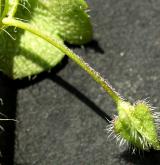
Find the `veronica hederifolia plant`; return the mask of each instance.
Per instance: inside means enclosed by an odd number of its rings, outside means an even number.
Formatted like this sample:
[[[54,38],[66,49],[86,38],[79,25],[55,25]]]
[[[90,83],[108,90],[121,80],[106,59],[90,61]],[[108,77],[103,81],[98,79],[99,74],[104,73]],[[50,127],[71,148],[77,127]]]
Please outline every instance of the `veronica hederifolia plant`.
[[[9,56],[12,57],[12,72],[9,68],[8,70],[7,55],[0,52],[3,60],[0,61],[0,67],[3,72],[14,79],[21,78],[28,76],[34,75],[52,67],[59,63],[65,54],[89,74],[96,82],[100,84],[103,88],[111,97],[117,106],[118,114],[110,123],[107,129],[113,137],[120,141],[120,144],[126,143],[131,145],[138,149],[147,150],[153,149],[160,150],[160,146],[158,134],[159,116],[146,101],[137,101],[134,105],[124,100],[109,84],[106,80],[79,56],[74,53],[64,45],[63,41],[67,41],[73,44],[82,44],[88,42],[92,37],[92,28],[87,11],[88,7],[86,2],[82,0],[50,0],[46,1],[42,0],[36,1],[31,1],[6,0],[4,1],[0,1],[1,7],[0,12],[1,16],[0,21],[0,26],[3,31],[8,31],[7,27],[19,28],[24,30],[19,39],[19,44],[16,48],[14,55],[10,52]],[[39,7],[34,7],[28,24],[19,19],[24,19],[23,12],[15,12],[20,10],[19,9],[18,5],[21,1],[24,5],[26,1],[33,7],[34,5]],[[4,45],[3,41],[0,45]],[[6,45],[8,45],[7,41]]]
[[[47,0],[49,1],[42,0],[38,0],[22,1],[14,0],[10,1],[3,1],[11,7],[12,15],[9,9],[5,15],[9,15],[8,18],[15,18],[19,20],[27,21],[33,26],[44,32],[49,36],[53,37],[57,40],[62,43],[66,41],[70,43],[79,45],[87,42],[91,40],[92,36],[92,27],[89,18],[88,14],[86,12],[88,7],[85,1],[75,0]],[[7,40],[5,39],[7,35],[5,33],[1,34],[1,41],[0,45],[3,45],[4,49],[1,49],[1,60],[0,62],[1,70],[10,77],[14,79],[26,77],[34,75],[51,68],[59,63],[64,57],[64,53],[58,49],[47,43],[43,40],[33,35],[27,31],[17,31],[15,35],[15,27],[14,30],[9,32],[16,40],[16,42],[10,39]],[[4,54],[7,48],[8,51],[14,51],[15,53],[10,57],[11,52]],[[6,62],[10,64],[6,66]],[[4,31],[5,29],[3,24]],[[11,67],[11,63],[13,64]]]

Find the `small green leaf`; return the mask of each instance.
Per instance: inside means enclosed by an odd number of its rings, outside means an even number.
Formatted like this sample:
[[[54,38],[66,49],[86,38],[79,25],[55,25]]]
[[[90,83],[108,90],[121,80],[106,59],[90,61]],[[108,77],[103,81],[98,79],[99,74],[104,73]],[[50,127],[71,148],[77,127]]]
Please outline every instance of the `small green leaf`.
[[[86,12],[88,10],[88,6],[86,2],[83,0],[54,0],[46,1],[42,0],[39,2],[43,5],[40,7],[39,8],[39,12],[43,14],[44,15],[48,13],[49,10],[50,12],[50,16],[48,21],[52,22],[54,24],[53,29],[63,40],[68,42],[72,44],[82,44],[86,43],[92,39],[92,28],[89,16]],[[41,19],[40,16],[39,19]]]

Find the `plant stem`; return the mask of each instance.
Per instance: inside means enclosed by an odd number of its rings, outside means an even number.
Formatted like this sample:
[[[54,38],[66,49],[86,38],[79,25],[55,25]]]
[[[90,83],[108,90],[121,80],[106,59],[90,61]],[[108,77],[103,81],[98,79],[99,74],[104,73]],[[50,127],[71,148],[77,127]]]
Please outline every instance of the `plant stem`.
[[[2,12],[1,14],[2,10],[2,0],[0,0],[0,18],[1,16]]]
[[[3,27],[4,28],[2,24],[2,21],[4,17],[6,17],[7,14],[9,18],[10,17],[13,17],[17,10],[18,4],[19,4],[19,0],[12,0],[11,2],[8,0],[4,0],[4,5],[3,3],[4,7],[3,12],[2,10],[2,6],[1,8],[2,2],[2,0],[0,0],[0,27]]]
[[[122,100],[121,96],[115,91],[103,77],[91,67],[90,67],[88,63],[87,63],[80,57],[74,53],[68,48],[63,44],[58,41],[59,40],[54,39],[43,33],[34,27],[27,23],[25,23],[21,21],[19,21],[13,18],[4,18],[2,21],[3,24],[9,26],[14,26],[28,31],[38,36],[51,44],[60,50],[64,53],[76,63],[90,75],[96,82],[100,84],[107,93],[111,96],[115,103],[117,103]]]
[[[11,6],[11,7],[8,13],[8,17],[13,17],[15,14],[17,10],[18,5],[20,0],[11,0],[14,1],[10,3],[12,3]],[[7,0],[7,1],[8,1],[9,0]]]
[[[9,7],[9,0],[5,0],[4,4],[5,2],[3,11],[1,11],[0,20],[0,26],[2,24],[2,20],[6,15],[8,11]],[[1,4],[2,6],[2,2],[1,0]],[[1,7],[1,9],[2,9],[2,8]]]
[[[5,0],[4,9],[2,13],[2,17],[3,19],[6,15],[8,11],[9,7],[9,0]]]

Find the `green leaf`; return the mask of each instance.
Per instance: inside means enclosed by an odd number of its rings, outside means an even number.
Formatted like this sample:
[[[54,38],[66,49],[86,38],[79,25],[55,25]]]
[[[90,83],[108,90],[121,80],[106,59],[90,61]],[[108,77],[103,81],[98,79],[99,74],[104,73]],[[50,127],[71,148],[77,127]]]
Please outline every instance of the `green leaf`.
[[[54,23],[53,30],[64,40],[72,44],[83,44],[91,40],[92,38],[92,27],[89,19],[89,15],[85,12],[88,10],[88,6],[86,2],[82,0],[58,0],[47,1],[47,2],[43,0],[40,1],[43,7],[39,8],[39,12],[42,13],[43,13],[43,15],[47,14],[48,10],[48,8],[51,14],[49,20],[50,21]],[[47,9],[47,11],[43,10],[46,9]],[[41,19],[41,17],[38,18]]]
[[[87,4],[82,0],[47,0],[49,1],[42,0],[36,1],[31,0],[29,2],[33,8],[29,11],[33,14],[29,15],[28,11],[24,8],[20,10],[20,6],[18,9],[17,17],[29,20],[29,23],[49,35],[63,42],[64,40],[75,44],[82,44],[87,42],[91,40],[92,34],[92,28],[88,16],[85,12],[87,8]],[[60,62],[64,56],[64,54],[56,48],[34,35],[26,31],[22,31],[16,28],[17,33],[12,32],[15,30],[8,28],[11,35],[15,36],[16,40],[15,41],[11,39],[5,34],[1,34],[0,45],[2,45],[0,51],[0,69],[6,74],[14,79],[26,77],[37,74],[45,70],[52,68]]]

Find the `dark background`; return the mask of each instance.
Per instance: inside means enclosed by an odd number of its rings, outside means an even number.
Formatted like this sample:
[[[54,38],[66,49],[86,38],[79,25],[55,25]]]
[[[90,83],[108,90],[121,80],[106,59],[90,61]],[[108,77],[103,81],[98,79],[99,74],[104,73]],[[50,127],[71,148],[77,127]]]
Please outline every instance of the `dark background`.
[[[4,105],[0,107],[1,111],[10,118],[16,117],[18,122],[7,121],[7,123],[1,122],[6,130],[1,132],[0,144],[2,153],[1,164],[14,165],[83,165],[142,165],[160,165],[160,152],[152,151],[149,153],[144,153],[132,155],[124,148],[119,147],[116,141],[108,140],[106,131],[104,130],[108,124],[96,111],[102,110],[111,117],[116,113],[116,108],[109,96],[80,68],[72,61],[65,58],[61,64],[49,73],[43,73],[33,80],[12,81],[1,74],[0,83],[0,97],[3,98]],[[140,99],[144,99],[148,97],[153,106],[160,107],[159,99],[160,95],[159,88],[160,90],[160,0],[88,0],[91,11],[90,13],[94,29],[94,38],[92,42],[81,47],[71,47],[74,51],[80,55],[107,79],[117,91],[130,101],[134,102]]]

